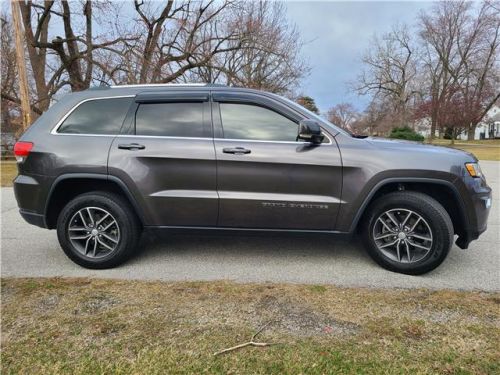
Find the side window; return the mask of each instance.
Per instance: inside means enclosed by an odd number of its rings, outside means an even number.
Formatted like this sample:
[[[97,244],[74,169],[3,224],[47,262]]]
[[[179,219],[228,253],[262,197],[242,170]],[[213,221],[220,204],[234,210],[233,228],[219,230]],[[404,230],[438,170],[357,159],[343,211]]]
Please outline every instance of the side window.
[[[123,122],[131,102],[134,98],[110,98],[106,99],[97,99],[84,102],[77,107],[64,121],[58,129],[58,133],[71,134],[104,134],[113,135],[119,133]]]
[[[298,130],[298,124],[278,113],[266,108],[254,105],[227,103],[220,103],[220,108],[222,123],[224,134],[224,138],[229,139],[266,140],[270,141],[296,141]]]
[[[135,126],[137,135],[158,136],[187,137],[204,137],[203,120],[203,107],[204,103],[148,103],[140,105],[136,113],[136,119]]]

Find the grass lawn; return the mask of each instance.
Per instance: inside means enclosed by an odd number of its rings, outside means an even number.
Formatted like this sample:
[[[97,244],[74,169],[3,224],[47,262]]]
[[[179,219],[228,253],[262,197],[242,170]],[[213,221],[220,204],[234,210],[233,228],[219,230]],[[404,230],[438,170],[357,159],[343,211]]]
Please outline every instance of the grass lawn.
[[[500,147],[500,139],[484,139],[482,140],[470,140],[472,141],[464,140],[456,140],[455,142],[456,144],[477,145],[493,146]],[[449,145],[452,141],[445,139],[434,139],[432,143],[437,144]]]
[[[4,187],[8,186],[12,186],[12,182],[15,177],[17,174],[17,165],[15,161],[2,161],[0,165],[1,182],[1,186]]]
[[[175,283],[72,279],[2,279],[2,374],[32,373],[41,374],[99,374],[103,373],[138,374],[214,373],[229,374],[292,374],[367,373],[373,374],[430,373],[457,374],[491,374],[500,372],[500,293],[416,290],[345,288],[318,285],[238,284],[227,282],[189,282]],[[271,322],[255,340],[278,344],[262,348],[248,347],[215,357],[214,352],[248,341],[258,328]]]
[[[451,145],[450,140],[439,139],[435,139],[432,143],[438,145],[446,146],[464,150],[469,152],[473,154],[480,160],[489,160],[500,161],[500,139],[486,140],[480,140],[468,141],[456,140],[454,145]]]

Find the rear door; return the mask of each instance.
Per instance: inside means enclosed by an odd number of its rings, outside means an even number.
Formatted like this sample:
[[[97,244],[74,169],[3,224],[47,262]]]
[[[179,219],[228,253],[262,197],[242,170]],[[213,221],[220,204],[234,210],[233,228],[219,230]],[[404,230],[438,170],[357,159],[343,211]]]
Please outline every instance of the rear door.
[[[122,134],[116,137],[111,147],[108,166],[109,174],[117,177],[124,182],[142,207],[147,225],[162,226],[215,226],[217,221],[218,199],[216,188],[216,169],[210,110],[209,93],[204,91],[190,92],[143,93],[136,96],[134,107],[129,111]]]
[[[325,140],[322,145],[315,145],[297,140],[298,122],[304,117],[286,105],[272,99],[255,94],[235,93],[213,93],[213,113],[215,132],[214,142],[216,150],[218,191],[220,200],[218,225],[224,227],[279,229],[332,230],[340,205],[342,168],[339,150],[332,136],[324,130]]]

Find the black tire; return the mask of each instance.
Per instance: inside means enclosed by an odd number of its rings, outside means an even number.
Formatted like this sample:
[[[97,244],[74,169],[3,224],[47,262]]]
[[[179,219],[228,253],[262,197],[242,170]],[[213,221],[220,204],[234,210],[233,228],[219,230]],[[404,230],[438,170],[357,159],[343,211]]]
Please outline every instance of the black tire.
[[[60,213],[57,222],[57,233],[59,242],[66,255],[77,264],[83,267],[93,269],[103,269],[116,267],[126,261],[134,252],[137,246],[142,230],[140,223],[134,211],[128,202],[118,195],[102,191],[95,191],[80,195],[67,203]],[[85,255],[74,246],[69,237],[69,233],[68,229],[72,218],[80,210],[86,207],[95,207],[103,209],[110,213],[116,222],[119,229],[120,236],[115,248],[107,255],[97,258],[90,257]]]
[[[368,253],[379,265],[391,271],[412,275],[420,275],[428,272],[439,266],[444,260],[448,254],[453,242],[454,229],[451,219],[447,212],[441,204],[430,196],[422,193],[410,191],[399,191],[382,196],[370,205],[362,223],[362,238]],[[413,262],[404,263],[390,258],[383,253],[378,247],[374,238],[374,227],[378,217],[385,212],[393,209],[405,209],[410,210],[421,216],[426,222],[430,228],[433,240],[428,253],[423,258]]]

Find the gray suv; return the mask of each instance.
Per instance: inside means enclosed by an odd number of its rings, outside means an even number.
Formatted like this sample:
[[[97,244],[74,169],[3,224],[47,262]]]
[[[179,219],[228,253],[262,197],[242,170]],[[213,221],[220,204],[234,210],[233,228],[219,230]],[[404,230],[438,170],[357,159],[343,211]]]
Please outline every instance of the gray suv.
[[[56,230],[63,251],[79,265],[90,268],[110,268],[122,263],[134,253],[143,229],[188,230],[209,230],[232,234],[236,231],[287,232],[361,236],[371,257],[388,270],[409,274],[421,274],[436,268],[447,255],[457,234],[456,245],[464,249],[485,230],[491,201],[491,192],[475,158],[471,154],[453,149],[409,142],[355,137],[287,99],[266,92],[212,85],[134,85],[92,89],[67,95],[34,123],[15,146],[19,174],[13,183],[21,214],[28,223]]]

